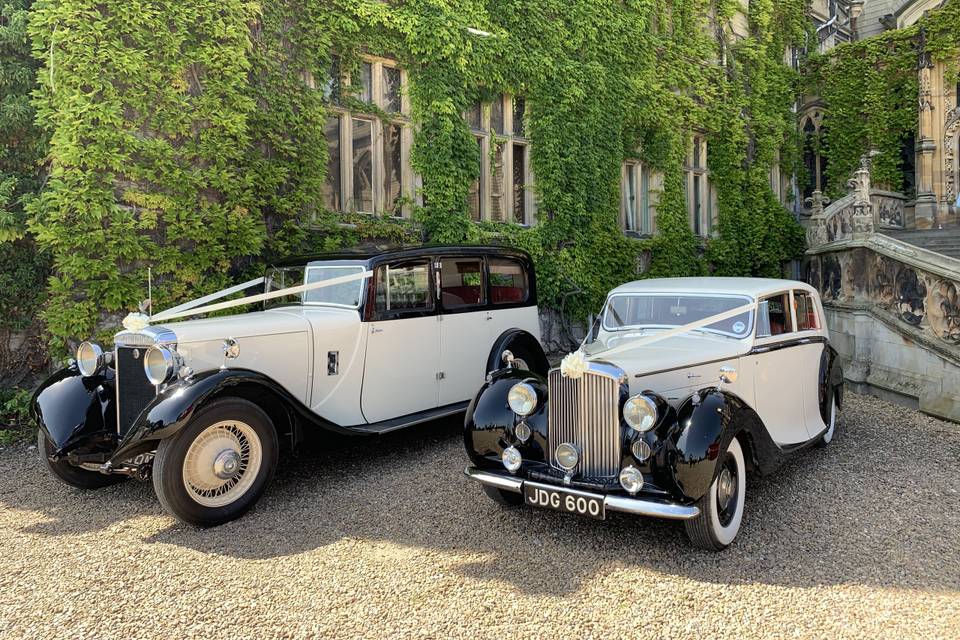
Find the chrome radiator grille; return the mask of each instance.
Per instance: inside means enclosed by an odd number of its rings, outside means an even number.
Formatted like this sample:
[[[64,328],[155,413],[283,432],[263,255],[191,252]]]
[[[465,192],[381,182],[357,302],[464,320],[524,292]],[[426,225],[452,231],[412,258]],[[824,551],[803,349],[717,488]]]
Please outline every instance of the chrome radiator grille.
[[[558,368],[549,372],[548,385],[548,444],[551,465],[559,469],[555,456],[556,446],[565,442],[573,444],[579,449],[581,462],[574,473],[589,477],[612,477],[618,475],[620,462],[619,382],[610,376],[588,371],[578,380],[563,377]]]

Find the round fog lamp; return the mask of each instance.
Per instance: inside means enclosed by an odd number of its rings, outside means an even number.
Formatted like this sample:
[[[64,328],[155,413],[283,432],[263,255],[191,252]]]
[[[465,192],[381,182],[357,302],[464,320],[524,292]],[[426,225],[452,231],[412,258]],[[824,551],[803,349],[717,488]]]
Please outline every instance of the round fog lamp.
[[[76,355],[77,366],[81,374],[86,377],[93,376],[102,368],[105,363],[105,356],[100,346],[94,343],[85,341],[79,345]]]
[[[639,432],[645,432],[653,428],[656,423],[657,417],[657,408],[655,403],[648,397],[641,394],[629,398],[625,403],[623,409],[623,418],[630,427]]]
[[[537,397],[535,389],[529,384],[521,382],[513,386],[508,393],[508,403],[511,409],[517,414],[521,416],[526,416],[532,413],[535,409],[537,405]]]
[[[632,454],[638,461],[642,462],[648,459],[651,454],[651,448],[648,443],[641,439],[634,441],[631,447]]]
[[[501,457],[504,467],[511,473],[516,472],[520,467],[522,462],[522,458],[519,450],[512,446],[508,446],[503,452]]]
[[[569,443],[562,443],[557,448],[555,452],[555,457],[557,462],[560,467],[567,471],[573,470],[577,465],[579,461],[579,453],[576,447]]]
[[[642,473],[631,465],[626,467],[620,472],[619,477],[620,483],[626,491],[632,495],[640,491],[644,483]]]

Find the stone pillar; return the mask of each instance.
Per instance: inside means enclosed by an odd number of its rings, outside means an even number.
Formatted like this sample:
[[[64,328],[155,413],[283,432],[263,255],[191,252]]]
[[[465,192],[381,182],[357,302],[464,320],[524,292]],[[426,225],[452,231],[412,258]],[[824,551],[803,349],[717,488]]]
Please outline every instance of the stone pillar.
[[[933,185],[934,167],[934,155],[937,147],[934,135],[934,121],[931,71],[933,64],[930,55],[926,50],[925,44],[926,38],[925,30],[921,28],[919,39],[918,74],[919,83],[918,110],[919,119],[916,152],[917,193],[915,209],[915,223],[917,229],[927,229],[935,226],[937,207],[937,200]]]
[[[872,354],[872,330],[874,321],[869,312],[865,311],[855,311],[853,315],[854,319],[854,328],[853,332],[854,342],[854,348],[851,360],[844,370],[845,378],[856,384],[866,384],[870,373]]]
[[[860,168],[855,173],[855,177],[847,183],[854,191],[855,197],[851,219],[852,233],[853,238],[864,238],[874,233],[874,212],[870,198],[871,180],[868,155],[861,158]]]
[[[811,215],[806,232],[806,236],[808,248],[813,248],[825,244],[827,240],[826,219],[824,213],[824,206],[830,203],[830,199],[824,196],[820,190],[815,190],[810,198],[806,198],[805,203],[810,210]]]

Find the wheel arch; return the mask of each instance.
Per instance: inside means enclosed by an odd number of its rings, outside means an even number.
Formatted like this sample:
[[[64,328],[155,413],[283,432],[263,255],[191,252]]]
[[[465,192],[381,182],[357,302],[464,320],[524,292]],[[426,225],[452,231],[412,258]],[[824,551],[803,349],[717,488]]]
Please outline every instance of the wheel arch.
[[[291,442],[294,446],[300,440],[301,424],[305,422],[339,433],[350,433],[341,427],[321,419],[273,379],[259,372],[245,369],[220,369],[205,372],[167,387],[144,409],[130,429],[111,458],[110,464],[119,463],[132,455],[155,448],[157,442],[170,437],[182,430],[198,412],[215,400],[228,397],[236,397],[253,402],[267,413],[278,432],[278,437],[285,434],[280,429],[291,435]]]
[[[681,403],[678,412],[679,427],[674,436],[675,448],[677,456],[674,466],[674,476],[678,487],[687,498],[697,500],[705,494],[717,474],[719,455],[735,437],[740,443],[748,469],[763,475],[770,473],[778,466],[781,458],[778,448],[769,435],[761,419],[754,409],[740,397],[730,392],[713,387],[700,390]]]
[[[824,425],[829,425],[831,407],[830,402],[835,399],[838,409],[842,409],[844,390],[844,378],[842,366],[838,353],[828,342],[821,355],[818,379],[818,399],[821,418]]]
[[[503,368],[503,364],[498,359],[504,349],[523,348],[534,354],[535,362],[527,362],[532,371],[542,376],[546,376],[549,369],[549,363],[541,343],[530,333],[520,328],[511,328],[500,335],[495,341],[488,356],[486,372],[490,372]]]

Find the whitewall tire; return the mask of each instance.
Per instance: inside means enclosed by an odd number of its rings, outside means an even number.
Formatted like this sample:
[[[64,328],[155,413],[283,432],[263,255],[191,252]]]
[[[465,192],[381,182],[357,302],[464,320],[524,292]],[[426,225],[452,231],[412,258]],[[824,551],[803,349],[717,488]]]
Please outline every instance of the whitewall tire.
[[[236,398],[225,398],[213,402],[189,422],[178,434],[161,442],[157,450],[153,471],[154,489],[162,506],[178,520],[198,526],[213,526],[227,522],[243,515],[261,496],[272,478],[278,457],[278,438],[271,420],[260,407],[248,401]]]
[[[830,417],[830,422],[827,429],[817,442],[817,446],[824,447],[832,441],[836,431],[838,416],[836,397],[834,396],[831,400]]]
[[[739,531],[743,517],[746,485],[746,469],[744,455],[739,442],[735,437],[718,459],[718,471],[706,494],[696,503],[701,513],[695,518],[685,521],[686,532],[692,543],[699,548],[715,551],[720,551],[732,543]]]

